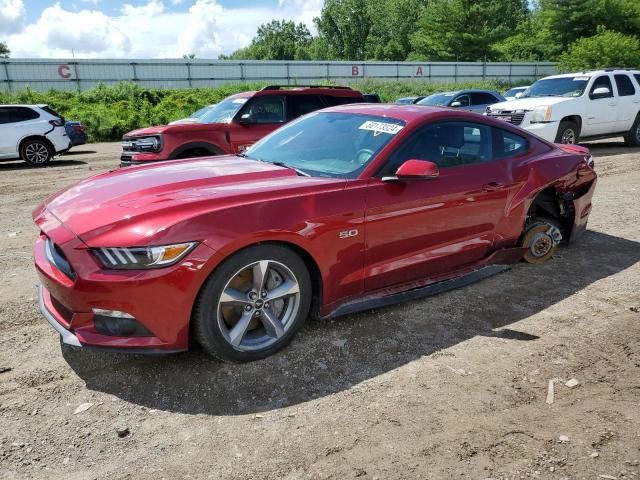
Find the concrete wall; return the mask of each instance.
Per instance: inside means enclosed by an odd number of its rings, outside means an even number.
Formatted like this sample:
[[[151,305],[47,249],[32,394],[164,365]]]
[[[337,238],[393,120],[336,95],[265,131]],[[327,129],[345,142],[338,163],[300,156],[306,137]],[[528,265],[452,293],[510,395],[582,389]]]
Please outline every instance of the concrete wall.
[[[84,90],[96,87],[99,83],[112,84],[124,81],[133,81],[141,85],[154,88],[212,87],[224,84],[251,81],[278,84],[312,84],[328,80],[339,83],[347,81],[351,82],[363,79],[391,80],[416,80],[446,82],[459,82],[492,79],[517,83],[556,73],[555,63],[443,62],[348,62],[228,61],[191,59],[151,60],[96,60],[42,59],[8,59],[0,61],[0,91],[19,91],[28,86],[41,92],[49,89],[68,90]]]

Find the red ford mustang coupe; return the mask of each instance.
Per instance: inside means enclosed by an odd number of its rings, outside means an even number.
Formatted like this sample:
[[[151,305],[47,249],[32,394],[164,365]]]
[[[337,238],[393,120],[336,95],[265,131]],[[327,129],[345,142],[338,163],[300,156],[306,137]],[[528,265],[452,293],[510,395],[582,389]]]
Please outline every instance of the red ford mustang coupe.
[[[492,274],[521,259],[534,263],[548,259],[560,242],[573,240],[586,226],[597,177],[588,150],[578,146],[558,147],[505,122],[466,112],[418,106],[352,105],[318,111],[294,121],[259,141],[242,155],[176,161],[109,172],[84,180],[51,197],[34,211],[34,220],[41,231],[35,247],[35,263],[42,282],[39,297],[41,312],[69,345],[133,352],[169,352],[186,350],[194,340],[219,359],[238,362],[254,360],[274,353],[288,344],[308,316],[328,317],[448,290]]]

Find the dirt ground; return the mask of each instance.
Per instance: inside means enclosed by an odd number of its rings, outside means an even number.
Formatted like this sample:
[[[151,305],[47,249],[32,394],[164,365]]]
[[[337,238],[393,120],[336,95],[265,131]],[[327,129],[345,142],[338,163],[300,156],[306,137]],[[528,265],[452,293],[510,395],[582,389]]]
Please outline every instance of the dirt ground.
[[[321,322],[309,322],[290,347],[269,359],[247,365],[224,365],[197,351],[165,357],[132,356],[62,349],[57,335],[40,315],[35,302],[36,275],[31,264],[31,249],[37,232],[31,222],[31,209],[47,196],[77,179],[118,166],[118,144],[80,146],[45,169],[29,169],[15,162],[0,165],[0,372],[0,404],[0,476],[5,478],[124,479],[350,479],[640,479],[640,149],[631,150],[616,142],[591,144],[600,178],[588,232],[573,246],[562,248],[553,260],[541,266],[516,265],[512,270],[465,288],[423,300]],[[555,384],[555,402],[546,404],[548,381]],[[572,389],[564,384],[574,377],[580,384]],[[122,438],[116,431],[129,429]]]

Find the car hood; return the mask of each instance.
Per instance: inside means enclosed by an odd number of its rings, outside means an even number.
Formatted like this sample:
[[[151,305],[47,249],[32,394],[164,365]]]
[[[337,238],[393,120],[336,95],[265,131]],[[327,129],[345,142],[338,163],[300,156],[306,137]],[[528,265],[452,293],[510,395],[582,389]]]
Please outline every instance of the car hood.
[[[210,131],[228,127],[228,124],[220,123],[211,123],[189,122],[187,123],[179,123],[168,125],[155,126],[138,129],[129,132],[124,135],[123,138],[139,137],[157,134],[191,132],[202,130]]]
[[[490,106],[491,111],[510,110],[531,110],[539,106],[548,106],[566,102],[569,101],[574,100],[574,97],[533,97],[531,98],[521,98],[494,104]]]
[[[82,181],[48,198],[33,214],[35,220],[46,209],[89,246],[134,246],[160,244],[168,240],[163,233],[171,227],[200,214],[249,203],[262,203],[270,199],[302,194],[306,191],[328,184],[343,185],[345,180],[297,176],[294,170],[233,156],[221,156],[165,162],[157,165],[124,168],[95,176]]]

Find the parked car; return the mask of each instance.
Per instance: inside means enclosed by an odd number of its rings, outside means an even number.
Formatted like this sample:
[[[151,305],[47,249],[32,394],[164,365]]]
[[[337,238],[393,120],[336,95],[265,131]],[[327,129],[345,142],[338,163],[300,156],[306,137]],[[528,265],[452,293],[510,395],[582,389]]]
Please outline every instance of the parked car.
[[[396,104],[413,104],[417,103],[426,97],[424,96],[413,96],[409,97],[406,97],[400,98],[395,101]]]
[[[488,115],[519,126],[549,141],[566,144],[572,144],[583,141],[624,136],[626,144],[633,146],[640,146],[640,70],[607,69],[602,70],[550,76],[536,82],[518,99],[508,102],[491,105],[487,110]]]
[[[418,105],[437,106],[452,107],[480,113],[484,113],[488,105],[505,101],[504,97],[496,91],[476,89],[469,89],[465,90],[437,93],[429,96],[417,102]]]
[[[227,361],[250,361],[270,355],[288,344],[308,316],[330,317],[439,292],[488,276],[523,258],[532,264],[548,260],[562,240],[573,241],[586,227],[597,177],[589,151],[581,146],[556,146],[498,119],[453,109],[391,105],[344,105],[309,114],[273,132],[239,156],[192,159],[116,170],[89,178],[46,200],[32,215],[41,233],[35,245],[35,263],[42,285],[38,296],[43,314],[68,345],[118,349],[133,352],[165,352],[186,350],[193,339],[212,354]]]
[[[520,98],[523,93],[530,87],[528,86],[520,86],[518,87],[514,87],[505,92],[504,96],[505,100],[509,101],[518,98]]]
[[[230,96],[205,113],[198,123],[152,127],[135,130],[123,136],[121,163],[122,167],[158,161],[225,154],[242,152],[255,142],[287,122],[307,113],[330,106],[366,101],[363,94],[348,87],[321,86],[268,86],[257,92],[246,92]]]
[[[46,105],[0,105],[0,161],[21,159],[32,166],[43,166],[52,160],[54,156],[66,152],[70,147],[70,142],[65,130],[65,119]]]
[[[65,130],[70,141],[71,146],[76,146],[86,144],[88,139],[86,129],[81,122],[67,120],[65,123]]]
[[[199,109],[191,114],[189,117],[173,121],[168,124],[169,125],[183,124],[194,123],[199,123],[202,119],[206,113],[216,106],[216,104],[211,104]]]

